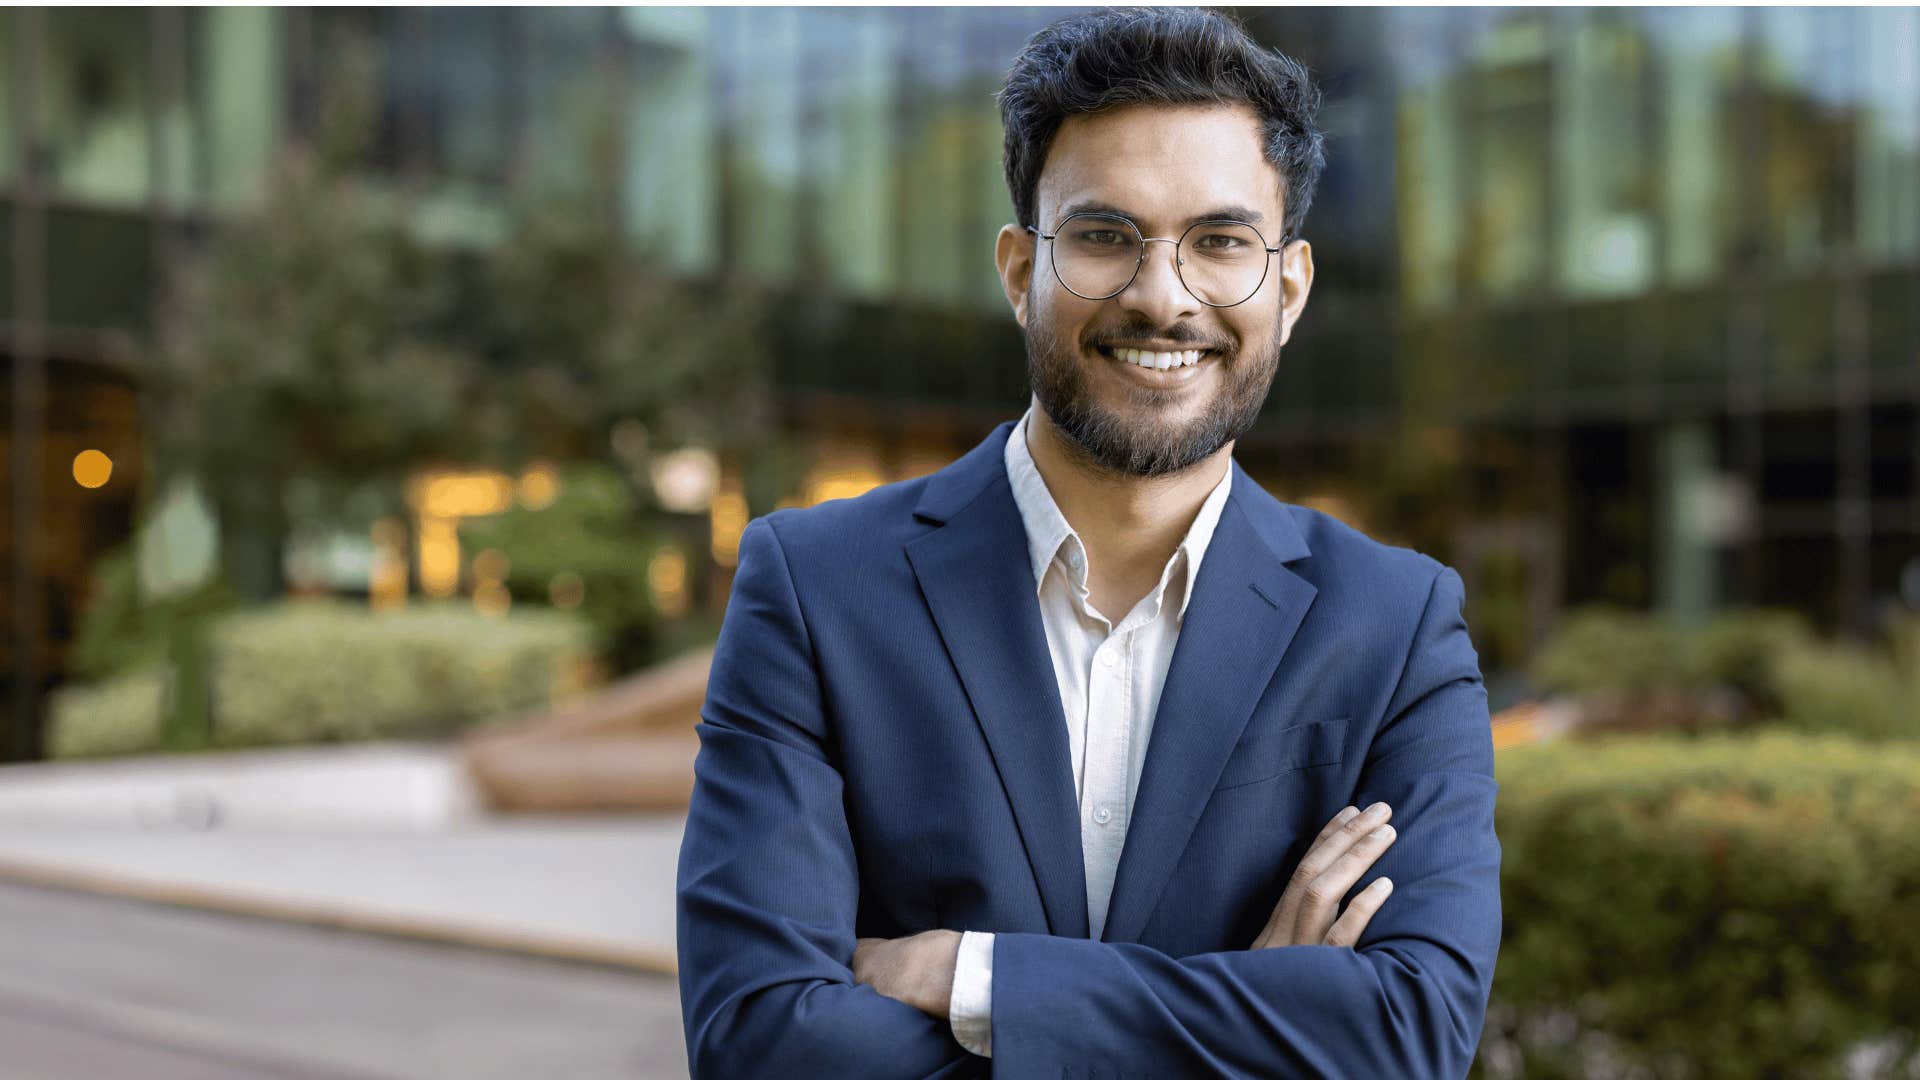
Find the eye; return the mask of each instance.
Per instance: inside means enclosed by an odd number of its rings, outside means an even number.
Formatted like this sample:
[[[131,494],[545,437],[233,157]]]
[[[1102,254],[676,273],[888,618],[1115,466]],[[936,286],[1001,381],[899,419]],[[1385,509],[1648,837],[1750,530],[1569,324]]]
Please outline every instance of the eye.
[[[1242,237],[1226,233],[1215,233],[1204,235],[1196,245],[1208,250],[1219,251],[1231,251],[1248,246],[1248,241]]]

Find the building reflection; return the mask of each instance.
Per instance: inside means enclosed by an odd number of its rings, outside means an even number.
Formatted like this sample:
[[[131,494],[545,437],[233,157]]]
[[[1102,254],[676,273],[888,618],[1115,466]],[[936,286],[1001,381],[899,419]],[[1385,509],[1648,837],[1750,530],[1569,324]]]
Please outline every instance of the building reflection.
[[[1472,622],[1489,670],[1517,666],[1563,607],[1602,600],[1693,615],[1730,604],[1790,605],[1831,628],[1863,630],[1920,580],[1920,16],[1911,8],[1773,10],[1247,10],[1250,28],[1314,67],[1328,90],[1329,169],[1307,229],[1319,271],[1312,301],[1241,463],[1274,491],[1455,563],[1468,580]],[[141,355],[170,264],[259,196],[280,148],[314,140],[331,57],[354,35],[380,45],[372,169],[425,193],[415,227],[451,249],[499,243],[510,194],[578,184],[594,159],[596,118],[614,117],[622,228],[665,267],[693,279],[743,271],[781,297],[774,373],[781,426],[805,458],[785,499],[805,503],[932,470],[1025,401],[1023,346],[991,263],[995,230],[1010,219],[993,94],[1023,40],[1065,9],[645,9],[615,10],[8,10],[0,24],[0,350],[8,365],[6,667],[16,688],[58,681],[90,560],[128,535],[141,477]],[[722,469],[707,496],[714,542],[648,571],[665,588],[728,568],[748,510],[735,476]],[[83,450],[111,458],[113,482],[87,489],[73,480]],[[368,590],[391,599],[391,572]]]

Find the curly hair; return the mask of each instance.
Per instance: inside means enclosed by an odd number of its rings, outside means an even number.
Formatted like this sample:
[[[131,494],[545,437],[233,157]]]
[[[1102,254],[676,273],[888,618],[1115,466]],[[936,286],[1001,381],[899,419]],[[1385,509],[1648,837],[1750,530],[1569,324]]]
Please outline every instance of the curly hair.
[[[1314,124],[1322,96],[1302,63],[1253,41],[1235,15],[1202,8],[1108,8],[1060,19],[1035,34],[1017,55],[996,98],[1004,127],[1004,173],[1020,225],[1037,227],[1037,183],[1050,146],[1065,117],[1137,104],[1167,105],[1245,103],[1259,116],[1264,152],[1284,180],[1284,230],[1289,237],[1298,235],[1325,163],[1323,134]]]

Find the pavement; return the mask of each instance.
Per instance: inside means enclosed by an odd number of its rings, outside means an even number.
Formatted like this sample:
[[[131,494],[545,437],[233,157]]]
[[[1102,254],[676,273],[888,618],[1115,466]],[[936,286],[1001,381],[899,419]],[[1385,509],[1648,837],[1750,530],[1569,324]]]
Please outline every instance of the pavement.
[[[508,1080],[547,1076],[581,1080],[684,1080],[688,1074],[675,979],[659,975],[359,934],[0,882],[0,1078],[20,1080]]]
[[[607,816],[489,815],[463,784],[451,746],[366,746],[0,767],[0,881],[549,957],[662,974],[674,974],[674,881],[683,812]]]

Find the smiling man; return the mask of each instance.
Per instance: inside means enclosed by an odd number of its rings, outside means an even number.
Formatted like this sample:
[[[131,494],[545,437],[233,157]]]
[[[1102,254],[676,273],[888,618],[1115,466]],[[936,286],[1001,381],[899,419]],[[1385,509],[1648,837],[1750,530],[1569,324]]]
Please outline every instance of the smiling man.
[[[1422,554],[1382,545],[1323,515],[1274,500],[1233,463],[1232,445],[1254,422],[1313,283],[1312,249],[1299,233],[1323,162],[1314,90],[1304,68],[1250,40],[1231,17],[1200,9],[1107,9],[1058,21],[1028,42],[1001,93],[1007,179],[1019,221],[999,230],[995,262],[1027,344],[1031,405],[943,471],[848,500],[772,514],[749,525],[698,731],[703,741],[679,868],[679,979],[694,1076],[1461,1077],[1474,1059],[1502,925],[1490,728],[1457,574]]]

